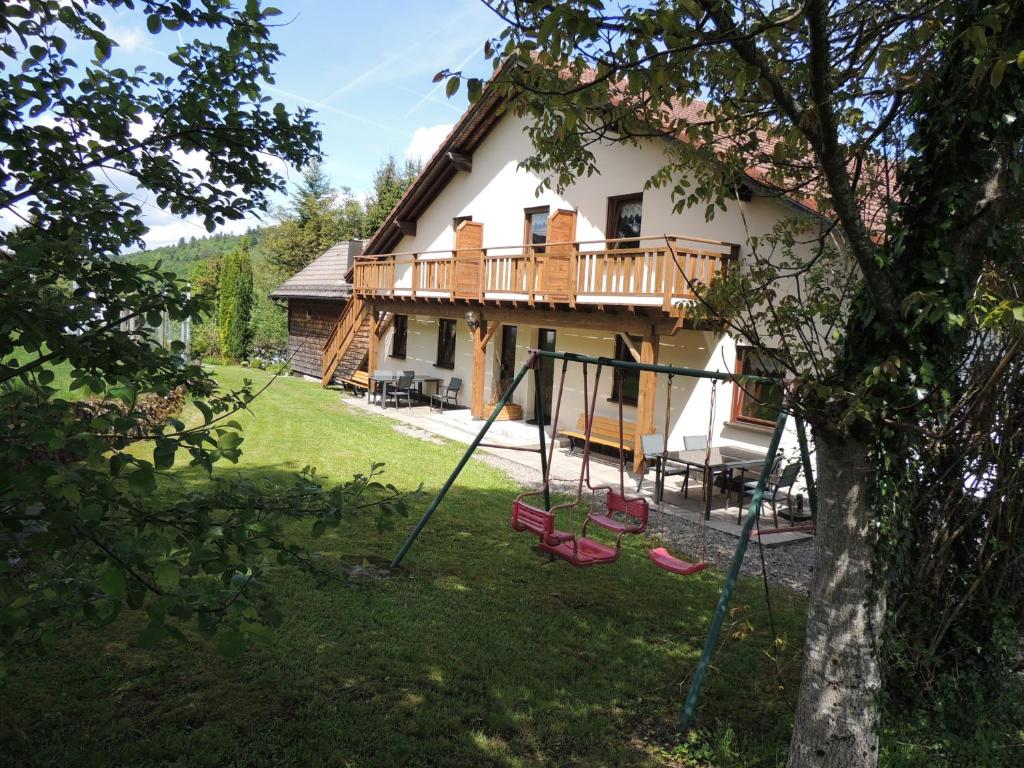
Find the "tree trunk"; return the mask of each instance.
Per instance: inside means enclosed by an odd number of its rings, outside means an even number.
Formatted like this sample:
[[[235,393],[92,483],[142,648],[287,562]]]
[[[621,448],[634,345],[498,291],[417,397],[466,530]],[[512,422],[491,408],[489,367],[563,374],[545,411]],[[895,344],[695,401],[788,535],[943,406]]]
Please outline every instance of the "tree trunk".
[[[878,639],[885,608],[885,596],[871,580],[875,556],[870,498],[872,468],[865,445],[833,435],[817,434],[815,439],[817,451],[819,502],[814,579],[811,590],[799,697],[786,768],[848,768],[871,767],[877,765],[879,716],[878,697],[881,686]]]

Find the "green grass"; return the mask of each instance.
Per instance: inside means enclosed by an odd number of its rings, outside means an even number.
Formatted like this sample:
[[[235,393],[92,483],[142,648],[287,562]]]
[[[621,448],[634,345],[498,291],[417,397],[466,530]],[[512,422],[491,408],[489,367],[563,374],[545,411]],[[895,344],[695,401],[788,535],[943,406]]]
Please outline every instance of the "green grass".
[[[414,548],[400,574],[389,579],[322,586],[301,573],[278,572],[274,586],[288,617],[278,633],[229,662],[205,644],[165,644],[150,652],[133,644],[142,618],[130,616],[105,631],[81,631],[63,639],[54,653],[14,669],[3,696],[1,763],[22,766],[174,766],[235,765],[366,766],[705,765],[671,759],[672,731],[721,587],[721,573],[678,578],[654,568],[645,555],[649,540],[632,537],[619,564],[580,570],[536,555],[529,536],[509,530],[510,503],[518,488],[485,463],[473,461]],[[295,379],[280,379],[243,418],[246,453],[236,471],[272,480],[311,464],[336,480],[367,469],[373,460],[387,460],[387,480],[409,488],[422,480],[432,496],[464,450],[456,444],[434,445],[397,434],[390,420],[347,409],[337,394]],[[767,657],[767,617],[759,581],[743,579],[698,712],[708,746],[690,745],[691,754],[707,753],[717,765],[776,765],[784,759],[796,690],[804,601],[783,589],[773,595],[777,626],[790,641],[781,654],[787,691],[779,692],[774,665]],[[379,534],[371,520],[349,522],[318,540],[303,539],[330,563],[393,555],[412,523]],[[261,384],[269,373],[225,367],[216,374],[229,387],[248,377]]]

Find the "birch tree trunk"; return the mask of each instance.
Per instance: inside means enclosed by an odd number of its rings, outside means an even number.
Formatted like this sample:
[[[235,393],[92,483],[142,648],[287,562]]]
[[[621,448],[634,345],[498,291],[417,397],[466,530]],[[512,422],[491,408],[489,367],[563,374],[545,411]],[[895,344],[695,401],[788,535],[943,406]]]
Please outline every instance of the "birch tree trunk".
[[[877,765],[879,719],[878,700],[881,684],[878,643],[886,598],[876,590],[871,580],[875,555],[870,502],[872,468],[865,445],[833,435],[816,434],[819,491],[819,504],[814,577],[810,597],[799,697],[787,762],[787,768],[869,768]]]

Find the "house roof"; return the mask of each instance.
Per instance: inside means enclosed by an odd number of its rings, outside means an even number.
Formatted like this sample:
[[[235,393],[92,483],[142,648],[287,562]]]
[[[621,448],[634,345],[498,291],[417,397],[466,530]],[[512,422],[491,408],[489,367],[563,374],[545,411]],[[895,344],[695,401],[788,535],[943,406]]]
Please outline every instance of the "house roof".
[[[269,296],[276,299],[300,298],[319,299],[347,299],[351,293],[351,285],[345,278],[354,257],[362,253],[363,243],[359,240],[351,240],[338,243],[275,289]]]

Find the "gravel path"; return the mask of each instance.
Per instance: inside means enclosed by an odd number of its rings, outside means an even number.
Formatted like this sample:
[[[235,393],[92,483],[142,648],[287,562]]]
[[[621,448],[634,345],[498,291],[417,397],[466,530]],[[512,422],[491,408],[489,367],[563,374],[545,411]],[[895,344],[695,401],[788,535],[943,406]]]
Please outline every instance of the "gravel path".
[[[812,574],[814,557],[814,539],[808,539],[781,545],[763,547],[769,582],[807,594]],[[653,532],[664,540],[671,550],[685,557],[701,553],[701,527],[683,517],[665,510],[657,521],[657,514],[652,510],[652,530],[660,523],[660,528]],[[706,559],[715,569],[726,570],[732,561],[738,541],[737,537],[707,527],[706,532]],[[535,471],[519,463],[488,451],[480,450],[475,458],[502,471],[525,488],[540,488]],[[758,545],[755,539],[748,548],[741,569],[743,573],[761,576],[761,562]],[[575,483],[552,480],[552,491],[568,493],[575,492]]]

